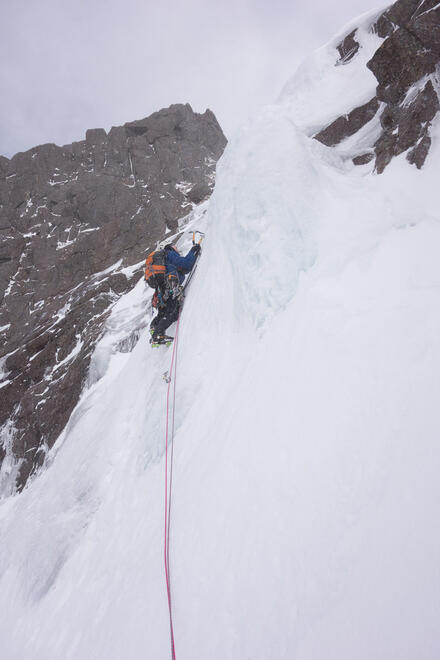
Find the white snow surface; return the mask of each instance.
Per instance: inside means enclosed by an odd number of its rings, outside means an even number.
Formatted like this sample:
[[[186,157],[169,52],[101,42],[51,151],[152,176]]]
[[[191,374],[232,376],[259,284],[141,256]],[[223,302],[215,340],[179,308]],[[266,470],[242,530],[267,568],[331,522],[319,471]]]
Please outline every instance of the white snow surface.
[[[178,353],[171,533],[171,581],[177,658],[220,660],[432,660],[440,656],[440,525],[438,511],[440,496],[440,377],[440,227],[436,186],[440,161],[437,125],[432,148],[422,172],[397,157],[381,176],[371,176],[369,167],[350,168],[341,156],[309,138],[286,96],[278,104],[264,109],[237,134],[218,165],[217,183],[206,217],[206,240],[182,315]],[[50,467],[21,494],[4,500],[0,508],[0,630],[4,660],[164,660],[171,657],[163,560],[165,416],[166,386],[161,374],[169,369],[172,348],[150,349],[146,325],[151,294],[142,282],[115,306],[106,334],[95,351],[88,387],[53,453]],[[316,103],[322,97],[319,82],[314,88]]]

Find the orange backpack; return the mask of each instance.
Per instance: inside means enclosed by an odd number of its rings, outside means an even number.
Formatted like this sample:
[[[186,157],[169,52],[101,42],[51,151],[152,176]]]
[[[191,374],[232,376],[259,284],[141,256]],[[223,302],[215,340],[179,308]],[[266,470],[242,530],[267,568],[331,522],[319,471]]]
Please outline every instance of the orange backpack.
[[[165,260],[166,256],[164,250],[157,250],[149,254],[146,259],[145,274],[145,280],[149,285],[151,287],[156,289],[164,287],[165,282],[166,265]]]

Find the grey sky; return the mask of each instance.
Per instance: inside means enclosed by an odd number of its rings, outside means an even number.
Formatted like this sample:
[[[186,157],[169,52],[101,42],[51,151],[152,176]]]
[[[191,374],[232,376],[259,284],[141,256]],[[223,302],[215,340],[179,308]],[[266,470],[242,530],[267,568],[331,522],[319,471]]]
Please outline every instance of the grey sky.
[[[196,111],[202,112],[209,106],[214,112],[228,137],[257,106],[272,102],[303,56],[325,43],[349,21],[364,12],[384,3],[379,0],[274,0],[192,0],[180,1],[142,0],[0,0],[0,153],[9,156],[45,142],[63,144],[82,139],[87,128],[102,127],[106,129],[145,116],[172,103],[189,102]]]

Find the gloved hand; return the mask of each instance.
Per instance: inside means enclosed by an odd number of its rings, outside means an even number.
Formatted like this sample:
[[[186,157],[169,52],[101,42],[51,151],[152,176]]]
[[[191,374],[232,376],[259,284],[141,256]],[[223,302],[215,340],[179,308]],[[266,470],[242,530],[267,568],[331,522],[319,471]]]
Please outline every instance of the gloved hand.
[[[199,243],[197,243],[193,245],[192,250],[197,256],[201,251],[201,247]]]

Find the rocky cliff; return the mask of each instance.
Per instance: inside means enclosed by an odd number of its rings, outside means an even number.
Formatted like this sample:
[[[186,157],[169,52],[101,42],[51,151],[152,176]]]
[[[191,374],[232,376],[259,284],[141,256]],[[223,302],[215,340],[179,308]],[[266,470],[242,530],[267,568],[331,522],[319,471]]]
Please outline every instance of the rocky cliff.
[[[143,260],[144,254],[168,233],[177,229],[179,219],[188,214],[193,206],[209,196],[213,188],[216,163],[227,142],[213,113],[195,114],[189,105],[174,105],[144,119],[113,128],[107,133],[102,129],[88,130],[84,141],[61,147],[52,144],[42,145],[8,159],[0,156],[0,460],[3,479],[22,488],[29,476],[44,462],[47,451],[60,434],[77,402],[87,376],[90,357],[110,309],[119,296],[131,289],[142,274],[142,268],[130,268]]]
[[[431,124],[440,107],[438,96],[438,70],[440,59],[440,4],[435,0],[399,0],[383,12],[369,25],[369,30],[382,39],[382,43],[367,64],[377,80],[376,94],[366,103],[356,108],[347,107],[347,111],[317,133],[315,138],[328,146],[338,145],[345,139],[355,134],[377,117],[380,122],[379,136],[375,135],[374,142],[368,145],[363,144],[363,148],[353,159],[354,164],[360,165],[375,159],[375,168],[378,173],[382,173],[393,157],[405,152],[408,161],[421,169],[429,151],[431,140],[430,132]],[[337,46],[339,57],[337,65],[352,66],[361,47],[356,37],[358,29],[353,29]]]

